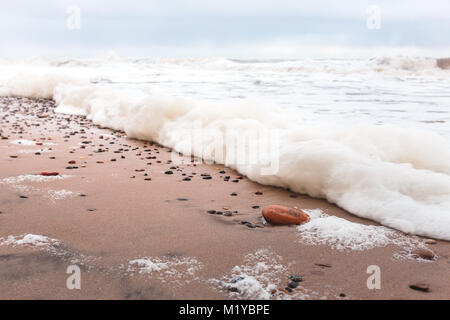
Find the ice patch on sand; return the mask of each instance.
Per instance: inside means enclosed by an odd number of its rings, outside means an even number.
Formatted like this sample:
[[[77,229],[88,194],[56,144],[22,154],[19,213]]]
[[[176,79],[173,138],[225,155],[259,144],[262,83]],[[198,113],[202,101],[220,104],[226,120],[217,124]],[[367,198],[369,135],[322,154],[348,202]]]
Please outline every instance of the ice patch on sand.
[[[47,237],[47,236],[31,234],[27,234],[22,236],[9,236],[5,239],[6,238],[0,238],[0,245],[21,246],[26,246],[47,247],[56,245],[60,244],[58,240]]]
[[[233,267],[230,274],[218,279],[213,278],[208,281],[220,290],[227,292],[230,298],[235,299],[256,299],[260,300],[277,299],[308,299],[314,296],[318,296],[318,293],[308,290],[301,286],[294,289],[292,293],[285,292],[284,290],[279,290],[280,287],[284,288],[287,284],[289,273],[290,264],[287,265],[283,264],[283,258],[275,253],[270,249],[264,248],[257,251],[246,256],[242,265]]]
[[[148,274],[152,277],[164,282],[170,281],[180,284],[183,282],[188,283],[192,280],[198,280],[196,273],[204,267],[197,259],[190,257],[166,257],[162,258],[156,257],[144,257],[138,259],[130,260],[128,264],[127,273],[132,274],[136,272],[140,274]]]
[[[24,154],[39,153],[46,153],[53,152],[53,150],[49,148],[45,148],[41,149],[26,149],[18,150],[18,153]]]
[[[77,193],[74,192],[69,190],[62,189],[60,190],[49,190],[48,192],[48,196],[50,200],[54,202],[58,200],[62,200],[62,199],[74,197]]]
[[[9,142],[12,144],[20,145],[25,146],[33,146],[37,145],[38,142],[24,139],[19,139]],[[53,145],[57,145],[54,143],[50,143],[46,142],[41,144],[48,146]]]
[[[303,210],[310,215],[310,221],[297,227],[300,234],[300,241],[310,245],[330,245],[333,249],[342,251],[349,250],[356,250],[360,251],[380,247],[385,247],[391,245],[402,247],[401,251],[394,254],[395,258],[413,258],[411,252],[417,248],[426,248],[425,242],[417,237],[413,236],[407,236],[397,231],[381,226],[365,225],[349,221],[335,216],[331,216],[318,209],[314,210]]]
[[[48,237],[43,235],[31,234],[23,234],[25,235],[14,236],[10,235],[5,238],[0,238],[0,246],[25,247],[33,248],[43,250],[52,255],[60,258],[73,264],[82,265],[89,269],[93,266],[91,266],[86,264],[95,260],[93,257],[86,256],[82,254],[74,252],[70,250],[59,240]]]
[[[71,177],[70,175],[66,175],[46,176],[34,174],[28,174],[26,175],[21,175],[13,177],[8,177],[1,180],[1,183],[10,184],[17,184],[25,182],[47,182],[60,180]]]

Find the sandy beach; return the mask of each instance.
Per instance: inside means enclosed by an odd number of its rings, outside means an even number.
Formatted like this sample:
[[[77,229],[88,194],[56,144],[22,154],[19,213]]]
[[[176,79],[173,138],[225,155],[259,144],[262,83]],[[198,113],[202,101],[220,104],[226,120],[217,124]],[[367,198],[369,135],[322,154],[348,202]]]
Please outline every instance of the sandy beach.
[[[56,114],[53,100],[10,97],[1,97],[0,102],[1,117],[0,222],[0,299],[447,299],[450,295],[450,243],[395,232],[391,241],[376,244],[358,243],[357,237],[344,244],[329,238],[321,243],[308,228],[303,232],[295,226],[273,226],[264,222],[260,213],[263,207],[274,204],[300,208],[308,212],[341,218],[358,226],[380,226],[372,221],[359,218],[323,200],[297,194],[278,188],[260,185],[221,165],[206,164],[186,158],[184,164],[173,164],[173,150],[145,141],[130,139],[122,132],[98,127],[82,116]],[[68,290],[66,283],[68,277],[67,268],[73,264],[81,268],[81,289]],[[381,274],[381,289],[369,289],[367,268],[372,265],[380,266]],[[289,287],[291,276],[302,276],[296,288]],[[44,172],[55,172],[53,176],[44,176]]]

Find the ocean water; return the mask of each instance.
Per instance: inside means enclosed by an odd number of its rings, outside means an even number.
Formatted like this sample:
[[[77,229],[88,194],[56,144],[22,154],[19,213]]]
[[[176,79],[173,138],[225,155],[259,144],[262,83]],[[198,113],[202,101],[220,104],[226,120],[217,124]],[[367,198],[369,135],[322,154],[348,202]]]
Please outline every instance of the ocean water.
[[[124,59],[112,56],[98,59],[30,59],[23,61],[0,60],[0,90],[4,94],[51,98],[58,104],[57,112],[85,115],[98,124],[125,131],[129,136],[158,142],[186,154],[192,153],[206,160],[213,160],[233,168],[260,183],[283,187],[316,197],[325,198],[356,215],[368,218],[404,232],[450,240],[450,71],[437,68],[435,59],[419,57],[379,57],[357,60],[342,59],[326,60],[237,60],[221,58],[201,59]],[[259,154],[257,162],[235,157],[235,140],[242,144],[245,155]],[[198,129],[202,130],[199,137],[193,138]]]

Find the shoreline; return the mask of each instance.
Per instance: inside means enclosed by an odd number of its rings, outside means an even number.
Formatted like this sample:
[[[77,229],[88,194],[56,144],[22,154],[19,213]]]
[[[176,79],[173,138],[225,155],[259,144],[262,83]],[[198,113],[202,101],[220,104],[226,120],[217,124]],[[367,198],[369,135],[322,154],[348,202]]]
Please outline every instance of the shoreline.
[[[297,194],[278,188],[260,185],[221,165],[188,162],[177,167],[169,162],[172,150],[152,143],[128,138],[121,132],[98,127],[84,117],[55,114],[52,100],[11,97],[0,97],[2,120],[0,147],[2,151],[1,179],[54,171],[71,177],[43,181],[26,181],[0,184],[0,237],[4,241],[11,235],[17,243],[26,234],[42,235],[57,240],[57,244],[50,241],[43,246],[0,244],[0,299],[225,299],[229,298],[332,299],[448,299],[450,292],[448,284],[450,243],[439,240],[427,246],[438,258],[431,262],[395,259],[392,255],[400,249],[394,244],[366,250],[335,250],[329,245],[309,245],[302,242],[296,227],[262,225],[261,209],[267,205],[278,204],[309,210],[319,209],[326,214],[364,225],[380,226],[376,223],[355,216],[323,200]],[[66,289],[66,266],[79,263],[82,271],[82,290]],[[378,264],[382,271],[382,290],[368,290],[367,285],[367,266]],[[257,292],[255,297],[243,289],[236,290],[229,284],[245,274],[258,281],[250,283]],[[299,287],[290,292],[285,289],[291,276],[297,274],[304,278]],[[429,292],[414,291],[409,285],[424,281],[431,287]],[[207,213],[212,210],[231,211],[231,216]],[[263,262],[270,272],[258,271],[257,262]],[[23,143],[35,139],[40,145]],[[202,174],[210,175],[211,179],[202,179]],[[22,138],[22,144],[10,143]],[[231,176],[230,181],[224,181],[224,176]],[[240,265],[240,272],[232,270]],[[248,227],[243,221],[255,227]]]

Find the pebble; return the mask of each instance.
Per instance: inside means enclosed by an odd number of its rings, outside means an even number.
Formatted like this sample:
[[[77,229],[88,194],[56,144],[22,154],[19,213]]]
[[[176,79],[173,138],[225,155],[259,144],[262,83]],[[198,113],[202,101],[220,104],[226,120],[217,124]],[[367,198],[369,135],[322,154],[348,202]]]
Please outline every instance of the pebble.
[[[223,215],[226,216],[232,216],[233,215],[232,211],[226,210],[228,211],[224,211]]]
[[[432,239],[428,239],[424,242],[427,244],[435,244],[438,242],[436,240]]]
[[[89,208],[86,210],[92,212],[95,211],[97,210],[94,208]]]
[[[309,221],[309,215],[302,211],[298,209],[293,208],[279,205],[271,205],[264,208],[263,207],[262,214],[266,221],[273,224],[286,225],[293,225],[291,224],[297,225]]]
[[[18,196],[23,199],[27,199],[28,197],[29,196],[22,195]]]
[[[264,193],[260,191],[256,191],[255,194],[256,195],[261,195]]]
[[[175,200],[182,201],[187,201],[190,199],[184,198],[178,198]]]
[[[303,280],[302,276],[298,275],[293,275],[289,276],[289,279],[294,282],[302,282]]]
[[[210,176],[203,176],[202,179],[209,180],[213,178]]]
[[[410,288],[414,290],[425,292],[429,292],[430,290],[429,285],[425,283],[421,282],[420,283],[416,283],[409,285]]]
[[[173,172],[169,170],[167,171],[164,172],[164,173],[169,175],[173,174]]]
[[[292,281],[288,284],[288,288],[289,287],[293,289],[298,287],[298,282],[294,281]]]
[[[182,179],[184,181],[191,181],[191,178],[187,177]]]
[[[239,195],[235,192],[234,192],[229,195],[233,196],[235,196]]]
[[[254,209],[256,209],[261,208],[257,205],[251,207]]]
[[[315,263],[316,266],[318,266],[326,268],[330,268],[332,267],[331,264],[323,263]]]
[[[56,176],[60,174],[57,172],[41,172],[40,175],[45,176]]]
[[[216,212],[216,210],[208,210],[207,213],[211,214],[215,214]]]
[[[434,254],[434,253],[428,250],[418,248],[418,249],[413,250],[412,253],[413,254],[423,259],[428,260],[434,260],[435,255]]]
[[[242,224],[250,228],[256,228],[256,226],[249,222],[245,221],[241,221],[241,225]]]

